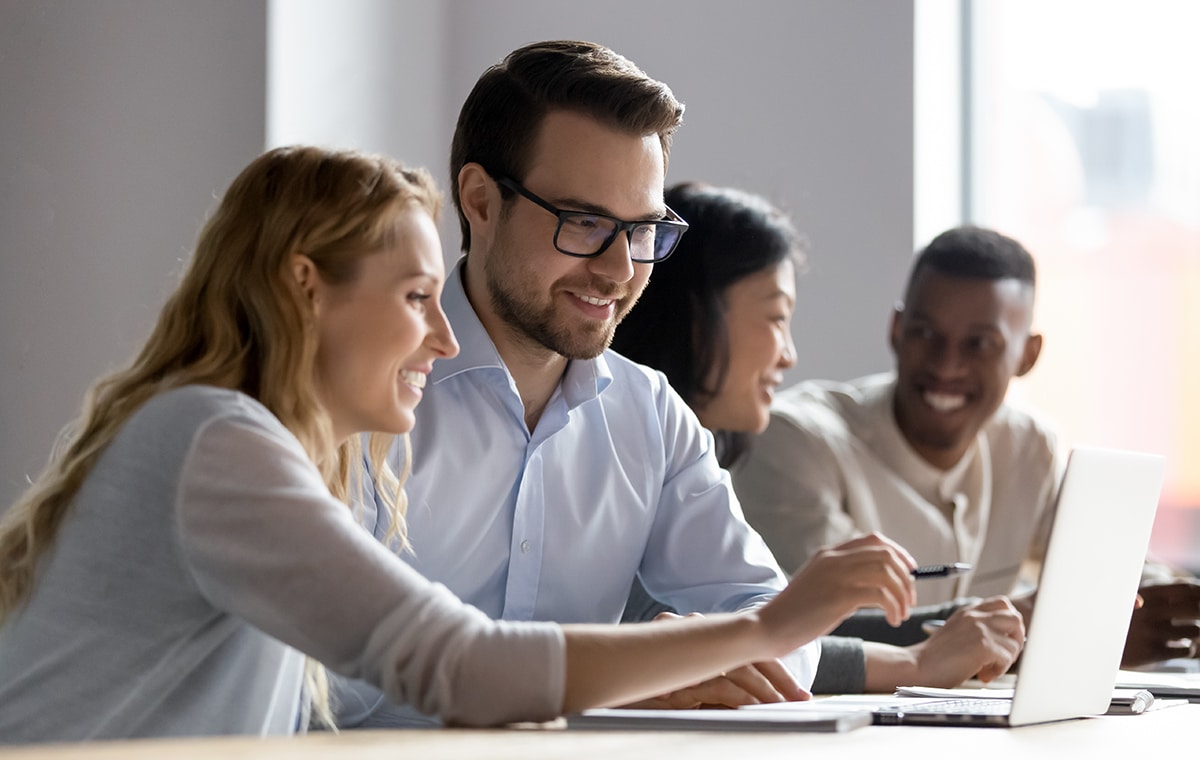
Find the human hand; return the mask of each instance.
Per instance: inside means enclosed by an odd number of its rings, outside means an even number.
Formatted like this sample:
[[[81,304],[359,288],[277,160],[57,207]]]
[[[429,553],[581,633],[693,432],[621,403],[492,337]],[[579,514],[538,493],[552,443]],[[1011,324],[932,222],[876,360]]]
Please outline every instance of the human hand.
[[[1011,602],[1021,616],[1024,626],[1028,628],[1032,615],[1033,609],[1035,605],[1037,593],[1035,589],[1018,594],[1014,594],[1009,596]]]
[[[818,551],[793,577],[787,588],[757,613],[769,631],[779,634],[785,652],[830,631],[857,609],[865,607],[880,607],[890,625],[898,625],[908,617],[910,607],[915,604],[916,592],[911,570],[917,566],[915,560],[899,545],[878,534],[869,534]]]
[[[953,687],[972,676],[986,682],[1006,673],[1020,655],[1025,639],[1025,626],[1020,612],[1008,598],[997,595],[956,610],[926,641],[908,647],[915,660],[916,670],[914,685],[942,687]]]
[[[1122,660],[1122,667],[1131,668],[1175,658],[1200,657],[1200,581],[1190,579],[1166,583],[1144,584],[1139,590],[1140,603],[1133,612]]]
[[[742,705],[807,700],[812,696],[801,687],[780,660],[768,660],[740,667],[695,685],[625,706],[630,708],[653,709],[691,709],[703,707],[717,707],[734,708]],[[655,621],[682,620],[681,616],[664,611],[655,617]],[[689,613],[688,618],[700,617],[700,613]]]
[[[736,708],[742,705],[807,700],[812,696],[800,686],[779,660],[767,660],[731,670],[700,683],[653,698],[630,704],[625,707],[647,709],[691,709],[705,707]]]

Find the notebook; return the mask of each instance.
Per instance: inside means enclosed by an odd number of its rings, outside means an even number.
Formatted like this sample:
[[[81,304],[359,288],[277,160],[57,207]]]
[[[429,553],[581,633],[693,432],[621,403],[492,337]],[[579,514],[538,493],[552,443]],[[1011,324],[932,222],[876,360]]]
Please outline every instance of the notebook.
[[[1164,672],[1121,670],[1118,675],[1118,687],[1144,689],[1150,692],[1157,698],[1182,698],[1194,703],[1200,703],[1200,672]]]
[[[1070,452],[1058,494],[1049,541],[1038,584],[1038,594],[1011,699],[883,701],[870,707],[875,724],[900,725],[1020,726],[1103,714],[1109,710],[1162,483],[1165,463],[1163,456],[1128,451],[1079,447]],[[864,709],[865,700],[857,700],[858,709]]]
[[[585,710],[581,713],[567,716],[566,720],[568,729],[655,730],[709,730],[759,732],[769,731],[804,732],[843,732],[872,724],[871,713],[835,710],[828,711],[810,710],[802,712],[754,712],[743,710],[705,709],[686,709],[674,710],[613,708]]]

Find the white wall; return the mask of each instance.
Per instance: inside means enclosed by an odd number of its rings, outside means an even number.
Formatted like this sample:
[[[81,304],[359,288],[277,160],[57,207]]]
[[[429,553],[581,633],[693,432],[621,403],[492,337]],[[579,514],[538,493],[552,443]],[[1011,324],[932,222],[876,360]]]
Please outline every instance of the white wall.
[[[605,43],[670,85],[688,109],[674,147],[668,181],[699,179],[761,191],[790,211],[811,242],[810,271],[801,279],[795,329],[801,364],[789,376],[847,377],[889,366],[883,335],[888,309],[898,295],[913,241],[912,202],[912,2],[863,0],[607,0],[601,3],[554,0],[342,0],[336,3],[313,0],[0,0],[0,357],[0,505],[7,505],[42,464],[57,430],[75,415],[84,389],[98,374],[119,367],[141,343],[192,244],[200,223],[234,174],[267,144],[307,141],[385,151],[430,168],[446,188],[448,145],[459,106],[481,71],[518,45],[544,38],[585,38]],[[442,224],[449,259],[458,248],[456,225],[449,209]]]
[[[667,182],[698,180],[742,186],[766,195],[789,211],[811,242],[810,271],[800,280],[794,329],[800,361],[787,380],[816,376],[844,378],[890,366],[884,338],[888,311],[897,298],[912,250],[913,3],[870,0],[620,0],[586,4],[548,0],[525,0],[520,3],[461,0],[448,4],[454,49],[446,84],[452,106],[449,124],[480,71],[520,44],[546,38],[583,38],[601,42],[627,56],[652,76],[667,82],[688,110],[673,147]],[[447,247],[458,247],[457,234],[444,240]]]
[[[264,123],[264,1],[107,0],[99,3],[62,0],[0,0],[0,511],[23,490],[24,478],[40,471],[59,429],[75,416],[86,388],[96,376],[120,367],[143,342],[205,216],[236,171],[262,150]]]

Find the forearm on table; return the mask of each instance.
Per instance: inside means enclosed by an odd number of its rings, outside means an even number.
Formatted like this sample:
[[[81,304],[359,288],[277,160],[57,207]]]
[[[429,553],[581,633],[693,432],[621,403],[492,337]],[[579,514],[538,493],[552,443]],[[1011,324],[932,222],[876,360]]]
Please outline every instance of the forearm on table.
[[[672,623],[618,626],[564,625],[567,663],[563,710],[568,713],[599,706],[622,704],[659,695],[706,679],[719,673],[760,659],[779,655],[755,614],[723,614]]]
[[[876,642],[864,642],[865,674],[864,691],[868,693],[891,693],[899,685],[916,683],[918,677],[918,663],[914,654],[910,649]]]

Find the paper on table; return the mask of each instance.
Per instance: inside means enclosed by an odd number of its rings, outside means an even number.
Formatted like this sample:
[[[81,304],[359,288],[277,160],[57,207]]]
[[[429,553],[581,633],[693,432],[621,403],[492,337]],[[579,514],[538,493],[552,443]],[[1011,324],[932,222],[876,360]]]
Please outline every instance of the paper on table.
[[[932,697],[956,699],[975,699],[979,698],[998,699],[1013,699],[1014,689],[1010,688],[944,688],[913,686],[899,686],[895,691],[895,696],[914,697]]]
[[[667,730],[687,730],[829,732],[843,732],[871,724],[871,716],[868,712],[836,711],[755,712],[739,710],[705,709],[654,710],[613,708],[586,710],[580,714],[566,716],[568,729]]]
[[[1122,670],[1117,674],[1117,686],[1121,688],[1135,688],[1148,690],[1157,697],[1172,697],[1185,698],[1194,702],[1200,702],[1200,673],[1157,672]]]

